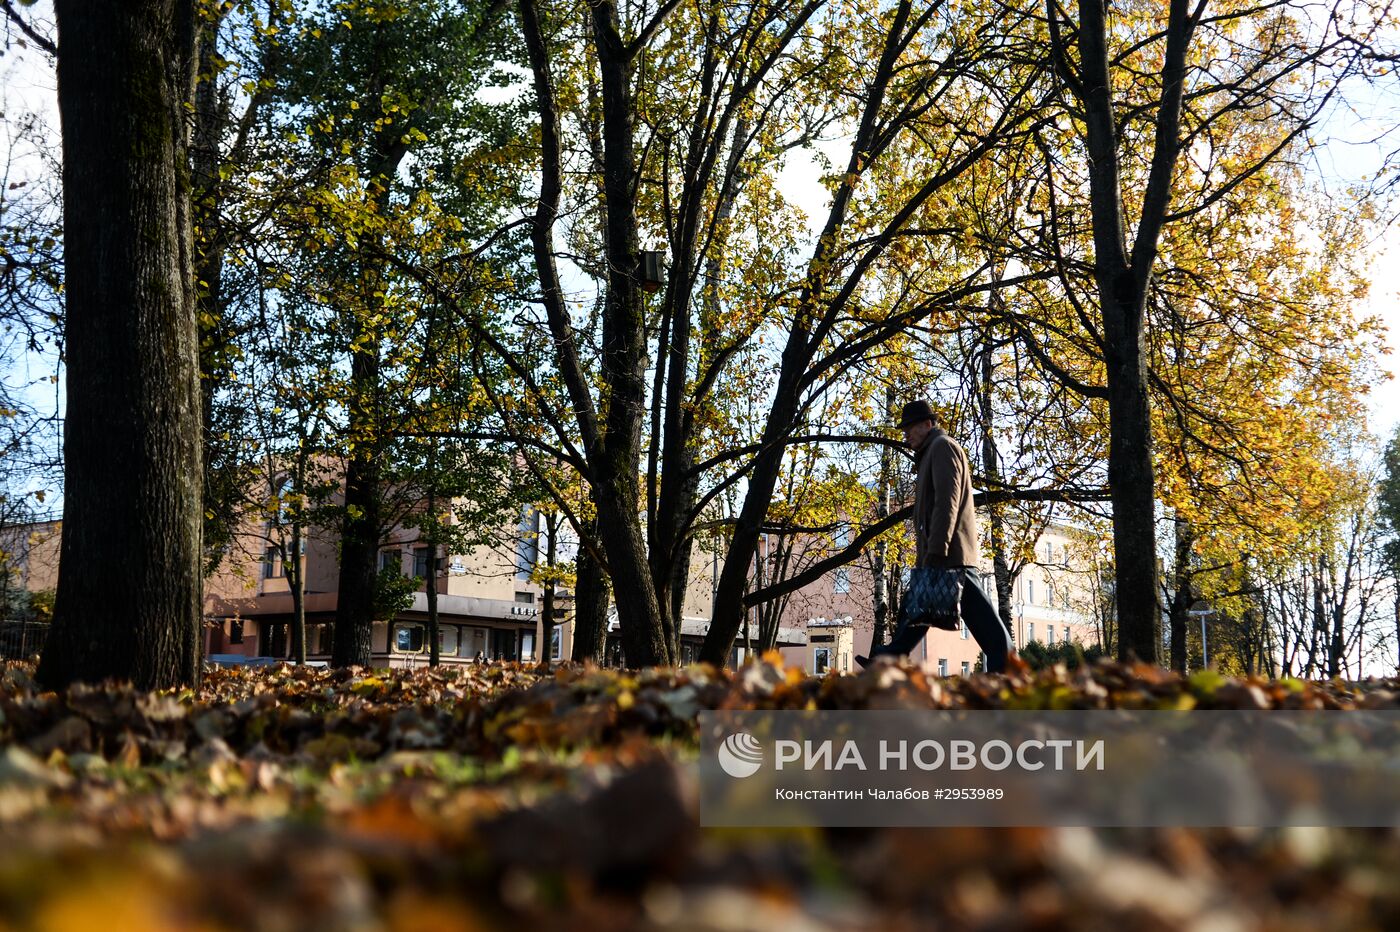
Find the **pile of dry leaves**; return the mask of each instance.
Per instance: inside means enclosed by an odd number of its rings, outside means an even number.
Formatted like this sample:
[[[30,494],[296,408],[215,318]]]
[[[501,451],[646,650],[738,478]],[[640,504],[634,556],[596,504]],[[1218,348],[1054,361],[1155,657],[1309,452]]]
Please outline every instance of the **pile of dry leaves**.
[[[200,691],[148,694],[110,685],[44,693],[23,664],[4,667],[0,687],[0,929],[475,929],[500,927],[745,929],[894,928],[1389,929],[1400,925],[1400,835],[1391,830],[1159,830],[1017,829],[701,831],[695,812],[696,712],[706,709],[1049,708],[1393,708],[1400,704],[1400,683],[1233,680],[1208,672],[1185,679],[1153,667],[1103,663],[1078,669],[933,679],[912,668],[879,667],[858,675],[810,677],[772,656],[734,672],[695,667],[627,672],[568,666],[550,673],[507,664],[403,672],[321,671],[290,667],[210,671]]]

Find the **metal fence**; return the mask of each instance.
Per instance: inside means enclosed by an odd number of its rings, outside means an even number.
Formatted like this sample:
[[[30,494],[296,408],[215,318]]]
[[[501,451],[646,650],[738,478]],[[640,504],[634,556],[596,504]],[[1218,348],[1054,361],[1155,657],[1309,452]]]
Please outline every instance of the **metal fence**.
[[[41,652],[46,639],[49,627],[48,623],[29,621],[0,621],[0,659],[27,659]]]

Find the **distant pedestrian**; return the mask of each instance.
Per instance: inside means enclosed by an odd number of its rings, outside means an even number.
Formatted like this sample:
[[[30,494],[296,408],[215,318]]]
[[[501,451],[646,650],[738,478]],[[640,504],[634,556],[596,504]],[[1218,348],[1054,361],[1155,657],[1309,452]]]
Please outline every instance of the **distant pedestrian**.
[[[974,504],[969,461],[964,449],[936,423],[929,402],[921,400],[904,405],[898,427],[904,431],[906,444],[915,450],[914,526],[916,547],[916,567],[960,568],[964,576],[960,604],[961,618],[983,651],[989,672],[1004,672],[1011,645],[1009,635],[994,606],[981,587],[977,565],[980,556],[978,527]],[[909,625],[902,605],[899,621],[890,642],[872,651],[872,655],[906,655],[925,637],[928,624]],[[865,667],[870,659],[859,655],[856,660]]]

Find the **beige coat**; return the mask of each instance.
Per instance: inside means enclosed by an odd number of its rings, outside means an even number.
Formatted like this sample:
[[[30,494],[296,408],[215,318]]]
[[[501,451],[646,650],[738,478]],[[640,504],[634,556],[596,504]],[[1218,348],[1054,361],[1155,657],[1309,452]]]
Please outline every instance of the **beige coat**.
[[[935,427],[918,450],[914,496],[914,521],[916,544],[916,565],[938,567],[977,565],[980,557],[979,538],[968,457],[962,447],[943,430]]]

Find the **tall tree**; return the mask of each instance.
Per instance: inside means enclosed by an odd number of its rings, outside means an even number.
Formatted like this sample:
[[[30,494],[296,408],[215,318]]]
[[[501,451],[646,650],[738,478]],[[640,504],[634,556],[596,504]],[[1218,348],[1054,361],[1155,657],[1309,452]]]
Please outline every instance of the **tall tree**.
[[[1106,406],[1109,425],[1108,481],[1112,494],[1119,657],[1156,661],[1160,653],[1157,537],[1154,520],[1157,498],[1151,364],[1151,312],[1159,276],[1172,257],[1171,231],[1221,212],[1269,166],[1297,151],[1361,58],[1367,14],[1318,17],[1301,5],[1173,0],[1164,5],[1080,0],[1073,15],[1057,0],[1043,4],[1053,67],[1072,134],[1048,131],[1040,141],[1049,162],[1060,158],[1068,143],[1082,169],[1060,185],[1050,205],[1052,257],[1073,310],[1071,327],[1082,324],[1096,364],[1086,373],[1055,365],[1043,351],[1040,359],[1069,388]],[[1089,244],[1076,252],[1062,244],[1082,234]]]
[[[272,117],[275,126],[296,143],[284,179],[271,177],[264,184],[294,189],[277,215],[285,264],[276,270],[279,291],[312,305],[316,330],[334,347],[335,366],[324,373],[325,393],[339,422],[331,442],[344,463],[336,626],[332,654],[336,665],[368,664],[371,654],[370,636],[384,575],[377,571],[379,548],[388,530],[421,506],[427,492],[436,499],[426,533],[438,538],[452,493],[443,476],[462,465],[461,450],[436,450],[460,426],[442,423],[475,375],[465,352],[446,351],[461,329],[440,314],[437,298],[404,269],[425,266],[428,253],[452,268],[434,282],[462,313],[480,313],[490,299],[480,281],[505,277],[481,256],[502,225],[498,216],[522,182],[503,153],[514,146],[509,108],[483,104],[477,92],[498,80],[492,62],[511,58],[494,31],[503,3],[471,8],[448,2],[416,3],[339,0],[317,11],[283,47]]]
[[[54,623],[39,669],[40,680],[50,687],[117,676],[150,689],[199,681],[202,604],[200,397],[185,109],[192,100],[197,22],[194,0],[141,0],[117,5],[60,0],[55,5],[58,27],[58,96],[63,129],[66,256],[67,420],[65,430],[65,515]]]

